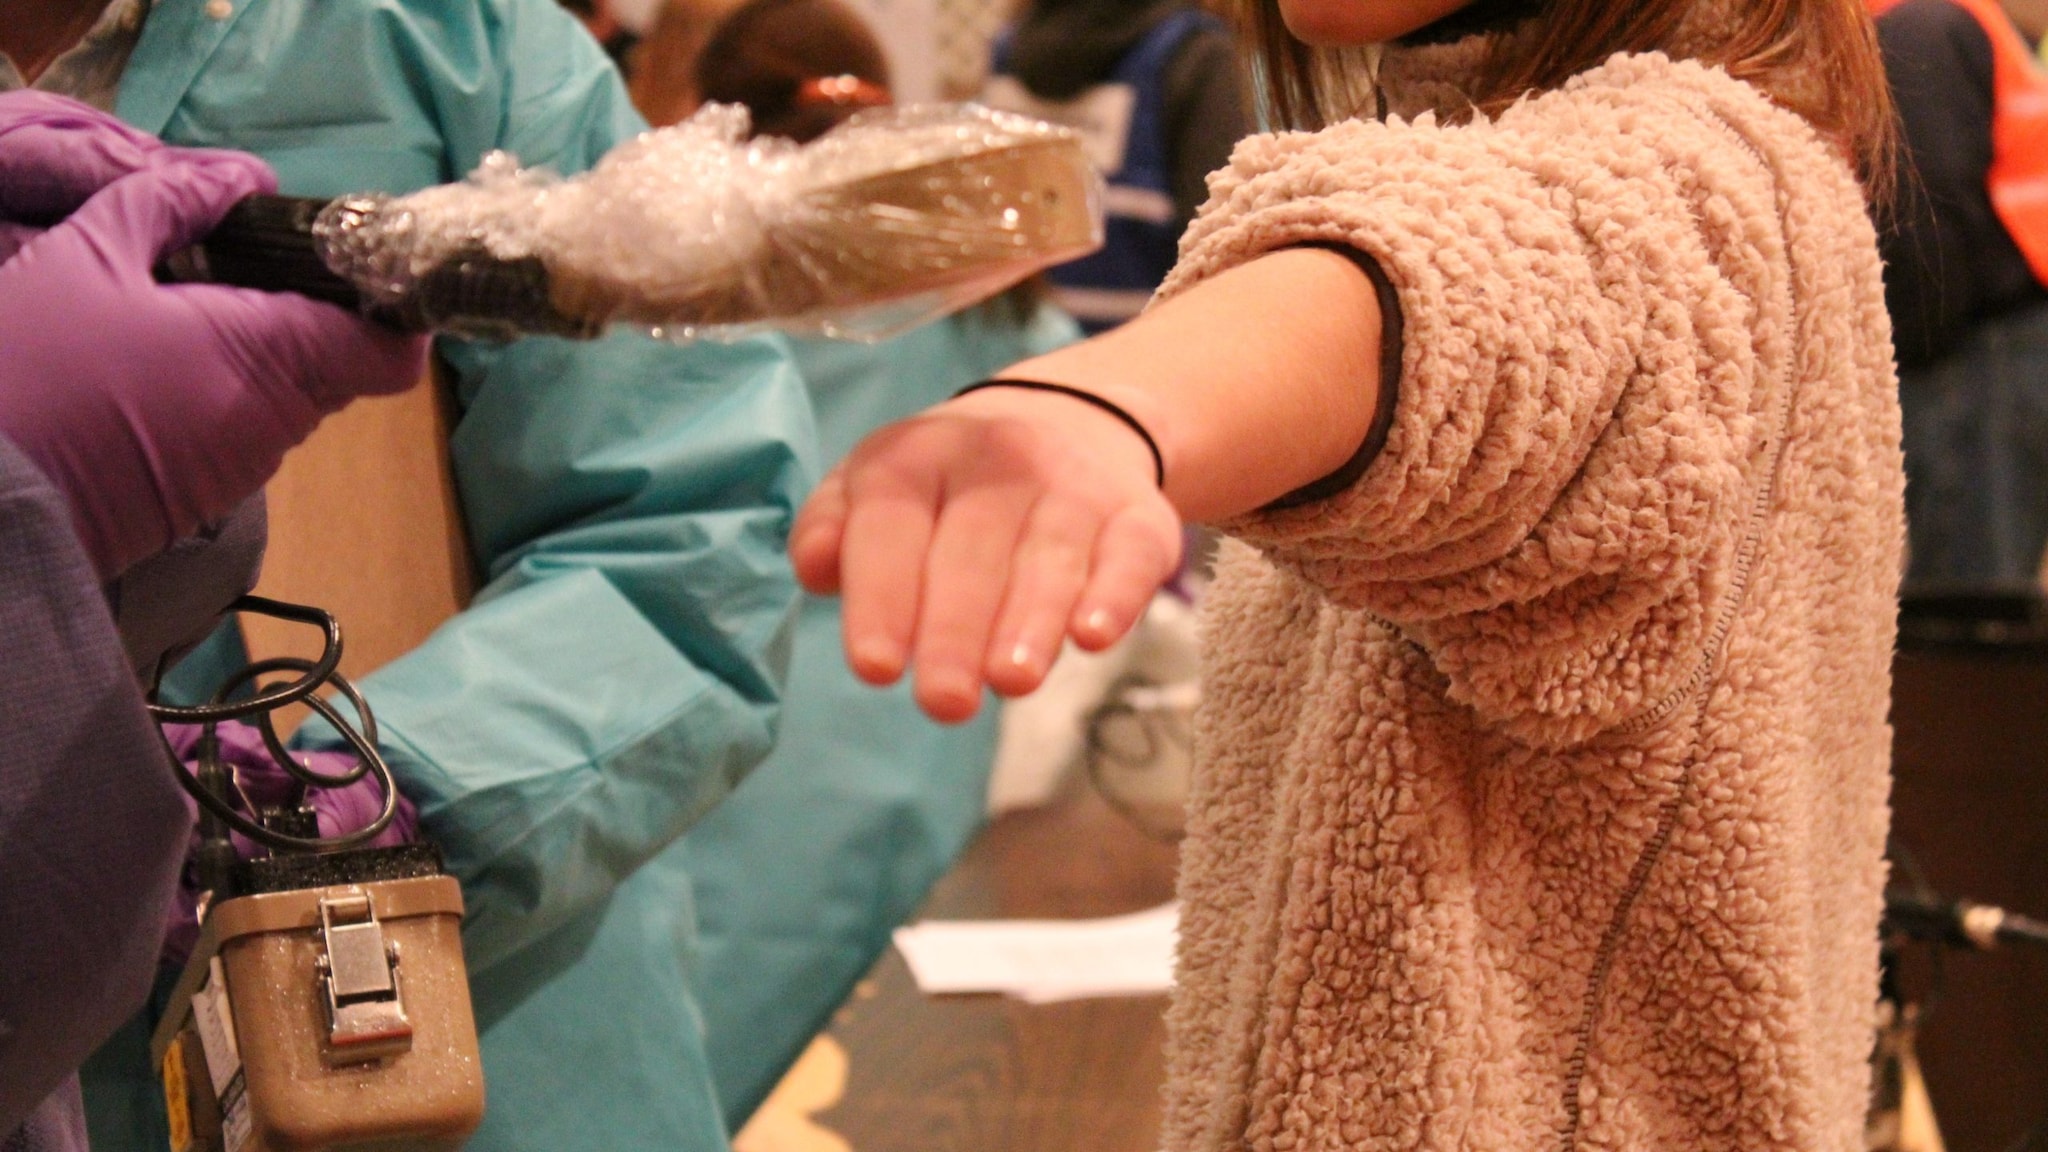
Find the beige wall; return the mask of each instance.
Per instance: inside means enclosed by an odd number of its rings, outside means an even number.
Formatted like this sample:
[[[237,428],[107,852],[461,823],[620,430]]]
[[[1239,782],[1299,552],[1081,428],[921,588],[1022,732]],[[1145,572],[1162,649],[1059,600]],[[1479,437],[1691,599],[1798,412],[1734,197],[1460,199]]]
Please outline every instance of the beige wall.
[[[476,584],[447,461],[448,413],[443,392],[433,378],[400,396],[359,401],[325,422],[309,440],[291,452],[266,489],[271,534],[257,593],[283,600],[314,605],[334,614],[344,633],[343,673],[355,679],[411,649],[466,603]],[[242,618],[252,657],[317,654],[317,632],[306,627],[246,614]]]

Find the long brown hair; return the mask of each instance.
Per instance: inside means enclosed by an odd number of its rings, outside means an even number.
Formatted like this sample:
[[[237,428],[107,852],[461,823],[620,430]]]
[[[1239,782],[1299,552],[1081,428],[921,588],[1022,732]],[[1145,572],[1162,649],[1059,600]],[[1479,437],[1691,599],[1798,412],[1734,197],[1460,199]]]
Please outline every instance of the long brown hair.
[[[1856,163],[1869,187],[1881,188],[1889,174],[1894,126],[1892,104],[1865,0],[1740,0],[1717,15],[1727,31],[1716,43],[1697,46],[1690,56],[1755,85],[1781,105],[1801,115]],[[1677,45],[1686,15],[1703,0],[1478,0],[1473,8],[1498,10],[1504,19],[1524,16],[1531,23],[1520,34],[1498,36],[1474,97],[1479,111],[1497,111],[1525,94],[1553,89],[1618,52],[1670,51]],[[1281,20],[1277,0],[1232,0],[1274,126],[1315,129],[1370,108],[1368,50],[1313,48],[1292,37]]]

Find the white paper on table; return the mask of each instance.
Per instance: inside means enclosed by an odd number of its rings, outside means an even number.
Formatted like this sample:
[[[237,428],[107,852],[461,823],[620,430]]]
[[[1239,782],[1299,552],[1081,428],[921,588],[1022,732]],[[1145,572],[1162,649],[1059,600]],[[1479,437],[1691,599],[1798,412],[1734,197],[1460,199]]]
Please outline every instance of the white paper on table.
[[[1122,916],[1087,920],[928,921],[895,930],[894,939],[921,990],[929,994],[997,992],[1016,996],[1030,1003],[1047,1003],[1078,998],[1159,994],[1171,989],[1178,918],[1177,904]]]

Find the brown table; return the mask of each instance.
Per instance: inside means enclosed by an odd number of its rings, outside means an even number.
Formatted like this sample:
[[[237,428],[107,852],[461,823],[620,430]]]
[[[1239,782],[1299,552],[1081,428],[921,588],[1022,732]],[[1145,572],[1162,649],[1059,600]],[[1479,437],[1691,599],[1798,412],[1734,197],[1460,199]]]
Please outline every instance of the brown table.
[[[876,966],[829,1031],[849,1056],[845,1096],[813,1118],[864,1152],[1154,1152],[1160,1119],[1164,997],[1097,999],[1038,1007],[997,996],[928,997],[918,992],[900,955],[892,951]],[[936,919],[1106,916],[1153,907],[1172,898],[1175,852],[1148,839],[1085,788],[1046,808],[1004,816],[991,824],[930,896],[923,917]]]

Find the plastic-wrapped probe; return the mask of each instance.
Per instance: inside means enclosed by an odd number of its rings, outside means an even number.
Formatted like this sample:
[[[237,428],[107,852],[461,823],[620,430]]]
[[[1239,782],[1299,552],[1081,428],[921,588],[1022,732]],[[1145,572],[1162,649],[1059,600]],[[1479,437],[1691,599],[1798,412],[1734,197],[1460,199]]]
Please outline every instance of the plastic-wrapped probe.
[[[595,335],[600,328],[557,312],[550,299],[548,270],[537,258],[497,259],[480,249],[454,254],[422,273],[405,293],[386,300],[370,294],[328,265],[319,237],[322,215],[344,222],[357,213],[372,213],[388,198],[353,196],[332,200],[260,195],[241,200],[200,244],[169,255],[158,269],[159,278],[177,282],[219,283],[279,292],[292,292],[360,311],[403,331],[459,330],[474,335],[507,338],[524,334],[549,334],[581,338]]]
[[[588,173],[565,179],[492,153],[466,181],[402,196],[354,195],[327,202],[258,196],[238,207],[203,244],[166,261],[165,276],[290,291],[355,307],[401,328],[502,337],[534,333],[587,338],[618,322],[671,338],[730,337],[761,329],[868,338],[887,336],[987,298],[1044,268],[1092,251],[1101,244],[1100,182],[1072,131],[971,105],[914,106],[866,112],[806,146],[772,138],[748,140],[745,110],[713,104],[682,124],[644,134],[613,151]]]

